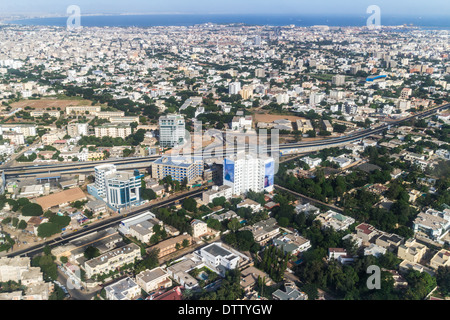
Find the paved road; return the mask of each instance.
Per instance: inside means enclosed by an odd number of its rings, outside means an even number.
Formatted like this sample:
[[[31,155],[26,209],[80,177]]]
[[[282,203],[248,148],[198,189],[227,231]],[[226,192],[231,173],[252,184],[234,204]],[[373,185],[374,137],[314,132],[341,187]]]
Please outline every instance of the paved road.
[[[101,290],[92,291],[88,292],[84,289],[80,289],[72,288],[75,286],[69,284],[68,277],[65,273],[58,268],[58,279],[57,279],[61,284],[65,286],[70,295],[70,300],[90,300]]]
[[[301,194],[280,186],[278,185],[274,185],[275,188],[278,189],[288,192],[294,195],[295,196],[313,203],[325,206],[333,210],[341,213],[344,211],[343,209],[331,204],[328,204],[315,199],[309,197],[305,195]]]
[[[124,219],[125,217],[129,218],[140,214],[143,212],[156,208],[168,206],[183,199],[201,194],[205,190],[202,188],[178,195],[169,199],[151,203],[140,207],[132,211],[108,219],[94,225],[72,233],[62,236],[57,236],[54,238],[45,242],[26,249],[8,253],[7,257],[24,256],[33,256],[42,252],[44,247],[48,245],[52,247],[64,244],[70,241],[93,232],[103,230],[116,225],[119,221]]]
[[[395,120],[391,123],[368,129],[357,131],[349,135],[317,141],[286,144],[278,146],[278,150],[297,150],[296,153],[306,152],[313,148],[319,148],[321,149],[344,144],[363,139],[388,129],[392,126],[395,126],[415,118],[427,117],[434,114],[437,111],[449,108],[450,104],[442,105],[410,116],[399,120]],[[88,163],[78,163],[59,165],[52,165],[35,167],[33,166],[26,166],[10,168],[6,168],[0,165],[0,169],[5,169],[5,175],[9,177],[17,177],[25,175],[53,172],[58,173],[64,172],[71,173],[93,171],[93,168],[100,163],[90,162]],[[102,164],[107,163],[113,163],[125,165],[134,162],[149,162],[156,160],[161,155],[130,159],[120,159],[106,160],[101,162]],[[226,150],[222,153],[216,154],[209,157],[222,157],[226,155]],[[267,147],[268,151],[270,151],[270,147]]]

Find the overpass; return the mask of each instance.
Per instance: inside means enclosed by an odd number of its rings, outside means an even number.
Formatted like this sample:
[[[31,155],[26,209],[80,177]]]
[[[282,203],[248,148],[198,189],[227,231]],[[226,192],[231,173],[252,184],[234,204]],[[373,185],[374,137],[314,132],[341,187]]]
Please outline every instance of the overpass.
[[[113,164],[117,165],[119,170],[130,169],[143,169],[147,168],[157,159],[161,157],[160,155],[142,157],[110,159],[102,161],[88,162],[77,162],[69,164],[28,165],[11,168],[4,168],[6,178],[33,176],[40,174],[61,173],[72,174],[83,173],[90,173],[94,171],[94,167],[103,164]],[[351,134],[345,136],[317,141],[285,144],[275,147],[273,151],[279,151],[279,156],[284,156],[319,151],[323,149],[342,146],[368,137],[375,134],[378,134],[391,127],[416,118],[422,118],[427,117],[439,111],[449,108],[450,104],[439,106],[420,113],[376,127],[357,131]],[[205,154],[201,155],[205,158],[211,158],[224,157],[228,154],[226,150],[215,152],[214,150]],[[271,153],[270,146],[259,151]],[[235,152],[249,148],[250,147],[235,149]]]

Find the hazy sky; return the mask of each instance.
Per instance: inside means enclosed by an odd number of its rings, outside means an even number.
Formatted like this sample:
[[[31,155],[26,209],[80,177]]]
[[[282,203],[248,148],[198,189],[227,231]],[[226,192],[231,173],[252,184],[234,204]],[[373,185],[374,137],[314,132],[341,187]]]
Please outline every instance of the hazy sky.
[[[0,15],[18,13],[65,14],[69,5],[79,5],[82,13],[194,13],[204,14],[209,13],[240,14],[312,14],[331,15],[335,14],[342,15],[366,14],[366,8],[370,5],[378,5],[381,9],[382,14],[404,16],[409,15],[420,16],[435,15],[450,15],[450,0],[444,0],[312,0],[14,0],[0,0]]]

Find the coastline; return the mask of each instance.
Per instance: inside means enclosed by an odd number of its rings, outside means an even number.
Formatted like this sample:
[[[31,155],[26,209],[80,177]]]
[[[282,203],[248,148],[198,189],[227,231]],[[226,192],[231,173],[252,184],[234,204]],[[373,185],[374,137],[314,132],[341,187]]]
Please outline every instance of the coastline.
[[[366,22],[367,17],[363,15],[341,16],[328,16],[308,15],[304,16],[292,15],[226,14],[218,14],[210,13],[205,15],[184,13],[136,13],[110,14],[88,13],[81,16],[83,26],[88,27],[141,27],[174,26],[183,26],[187,27],[209,23],[214,24],[234,24],[238,23],[246,25],[281,27],[291,25],[298,27],[311,27],[317,25],[326,25],[330,27],[364,27]],[[393,17],[387,16],[382,19],[382,27],[408,27],[435,30],[450,30],[450,19],[444,16],[438,17],[429,17],[425,19],[421,17]],[[40,26],[62,27],[66,25],[68,15],[50,15],[52,16],[26,17],[26,16],[19,18],[15,16],[12,20],[4,17],[0,20],[3,25]],[[418,22],[424,22],[419,25]]]

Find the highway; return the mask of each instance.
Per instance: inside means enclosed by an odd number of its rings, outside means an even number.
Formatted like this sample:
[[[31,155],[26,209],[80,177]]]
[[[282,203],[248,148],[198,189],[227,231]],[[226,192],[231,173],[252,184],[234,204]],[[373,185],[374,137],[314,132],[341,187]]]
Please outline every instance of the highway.
[[[50,246],[50,247],[62,245],[74,239],[82,237],[91,233],[109,228],[115,226],[122,220],[136,216],[146,211],[162,207],[166,207],[178,201],[191,197],[201,195],[206,188],[204,186],[203,188],[194,190],[172,198],[165,200],[148,204],[137,208],[131,212],[127,212],[116,217],[110,218],[103,221],[69,234],[52,239],[29,248],[13,252],[7,254],[8,257],[23,256],[33,256],[42,252],[45,246]]]
[[[110,159],[102,161],[88,162],[77,162],[70,164],[27,165],[11,168],[4,168],[6,178],[33,176],[40,174],[63,173],[89,173],[93,171],[94,167],[103,164],[113,164],[127,166],[137,169],[148,168],[152,162],[161,157],[161,155],[150,156],[135,158],[128,158]],[[372,135],[380,133],[389,128],[400,124],[411,119],[427,117],[439,111],[449,108],[450,104],[446,104],[396,121],[389,124],[382,125],[377,127],[358,131],[345,136],[317,141],[309,142],[301,142],[274,146],[273,151],[294,150],[296,154],[304,152],[309,148],[326,148],[336,145],[349,143],[366,138]],[[217,152],[209,151],[202,155],[205,158],[225,157],[228,154],[226,150]],[[261,151],[271,153],[270,145],[265,148]],[[235,152],[245,149],[243,148],[238,148]]]
[[[36,167],[34,166],[25,166],[5,169],[5,175],[22,175],[27,171],[33,171],[32,173],[28,172],[28,174],[49,173],[47,172],[57,173],[71,170],[79,172],[83,170],[90,171],[99,164],[112,163],[121,165],[145,163],[159,158],[160,156],[155,156],[127,159],[112,159],[100,162],[80,163],[76,163],[69,165],[48,165]],[[312,146],[331,146],[338,143],[346,143],[362,139],[371,135],[376,134],[401,123],[417,117],[426,117],[439,110],[447,109],[450,105],[450,103],[394,122],[388,125],[384,125],[374,128],[359,131],[348,136],[313,142],[289,144],[279,146],[279,150],[288,149],[300,149]],[[39,254],[45,246],[53,246],[62,245],[72,240],[86,235],[90,233],[108,228],[116,225],[119,221],[124,219],[124,214],[95,224],[72,233],[52,239],[29,248],[10,253],[6,256],[12,257],[17,256],[25,256]],[[126,214],[127,218],[135,216],[145,211],[156,208],[168,206],[180,200],[190,197],[200,195],[205,189],[198,189],[193,191],[165,200],[142,206]]]

